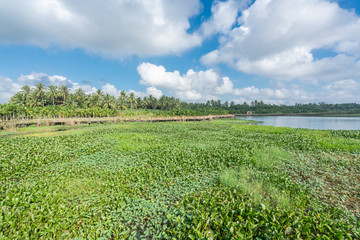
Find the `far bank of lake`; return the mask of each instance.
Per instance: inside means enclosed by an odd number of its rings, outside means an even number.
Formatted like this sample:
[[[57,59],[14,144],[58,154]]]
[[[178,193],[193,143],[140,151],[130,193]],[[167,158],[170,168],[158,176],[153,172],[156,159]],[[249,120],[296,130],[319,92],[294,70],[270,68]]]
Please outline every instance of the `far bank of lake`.
[[[360,130],[360,117],[350,117],[346,116],[342,117],[317,116],[238,116],[237,118],[249,120],[254,120],[259,122],[258,125],[262,125],[280,127],[303,128],[311,129],[315,129],[326,130],[324,129],[333,130]]]

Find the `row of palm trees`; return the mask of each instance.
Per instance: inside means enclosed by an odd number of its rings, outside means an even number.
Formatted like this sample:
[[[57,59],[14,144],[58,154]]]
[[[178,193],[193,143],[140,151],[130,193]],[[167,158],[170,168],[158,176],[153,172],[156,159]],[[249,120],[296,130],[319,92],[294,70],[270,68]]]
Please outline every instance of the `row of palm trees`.
[[[65,104],[66,98],[69,94],[69,89],[65,86],[61,86],[59,89],[57,86],[51,85],[47,87],[41,83],[37,83],[34,88],[30,88],[30,86],[26,85],[22,87],[20,91],[15,94],[10,100],[9,103],[13,103],[13,104],[33,107],[36,106],[45,106],[51,101],[54,106],[56,101],[62,97],[62,102]]]
[[[46,86],[42,83],[38,83],[33,87],[26,85],[9,100],[9,103],[12,104],[30,107],[56,105],[75,106],[81,108],[85,108],[98,107],[106,109],[117,109],[121,110],[142,108],[143,109],[151,109],[172,110],[180,107],[182,103],[178,98],[163,96],[158,99],[152,96],[138,97],[132,92],[129,94],[122,90],[117,98],[114,96],[107,93],[103,93],[100,89],[91,94],[86,94],[80,87],[73,93],[71,93],[68,87],[64,85],[59,87],[54,85]]]

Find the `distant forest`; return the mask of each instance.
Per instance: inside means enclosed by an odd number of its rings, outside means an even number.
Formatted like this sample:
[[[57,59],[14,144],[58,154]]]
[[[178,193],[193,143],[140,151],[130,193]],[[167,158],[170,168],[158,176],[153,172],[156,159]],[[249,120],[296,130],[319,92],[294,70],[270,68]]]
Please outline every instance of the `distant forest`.
[[[139,114],[151,114],[155,116],[169,116],[223,114],[245,114],[250,111],[256,114],[279,114],[302,113],[360,113],[360,104],[353,103],[339,104],[314,103],[289,105],[281,105],[267,104],[262,101],[252,101],[248,103],[236,104],[233,102],[222,102],[219,100],[210,100],[205,103],[189,103],[181,101],[177,98],[165,96],[158,98],[152,96],[138,97],[133,93],[129,94],[122,90],[117,97],[104,93],[99,89],[95,93],[87,94],[80,88],[72,94],[67,86],[58,87],[53,85],[47,86],[39,83],[32,88],[26,85],[10,99],[7,104],[0,104],[0,116],[2,119],[7,118],[19,118],[24,117],[28,118],[47,117],[100,117]]]

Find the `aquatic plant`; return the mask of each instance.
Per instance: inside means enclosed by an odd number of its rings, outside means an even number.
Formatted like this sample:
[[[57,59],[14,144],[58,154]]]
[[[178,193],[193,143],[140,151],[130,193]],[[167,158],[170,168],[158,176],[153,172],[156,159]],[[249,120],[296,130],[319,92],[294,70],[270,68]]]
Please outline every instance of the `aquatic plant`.
[[[58,131],[56,136],[44,134],[34,136],[0,137],[0,239],[71,239],[75,238],[98,239],[232,239],[254,239],[305,238],[354,239],[359,238],[359,197],[360,187],[359,140],[355,133],[339,131],[318,131],[243,125],[235,120],[208,122],[162,123],[126,123],[102,126],[94,126]]]

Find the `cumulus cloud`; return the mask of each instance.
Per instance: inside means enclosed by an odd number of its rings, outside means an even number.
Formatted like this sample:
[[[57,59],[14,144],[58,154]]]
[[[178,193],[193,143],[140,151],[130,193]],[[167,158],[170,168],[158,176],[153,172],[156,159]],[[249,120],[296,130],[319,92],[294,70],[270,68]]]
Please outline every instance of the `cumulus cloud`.
[[[14,82],[9,78],[0,76],[0,103],[6,103],[14,94],[20,90],[21,86],[20,84]]]
[[[148,86],[154,89],[162,89],[167,90],[170,94],[185,100],[194,101],[207,100],[213,98],[213,99],[225,94],[231,94],[234,90],[232,81],[227,77],[223,77],[218,73],[212,69],[196,72],[190,68],[186,74],[181,75],[179,71],[169,72],[162,66],[155,65],[150,63],[141,63],[137,69],[141,79],[140,84]]]
[[[33,73],[26,75],[21,75],[18,79],[17,83],[22,86],[26,85],[33,86],[39,83],[43,83],[45,86],[54,85],[58,87],[65,85],[69,88],[70,92],[73,92],[80,88],[86,93],[92,93],[96,92],[96,88],[88,84],[80,84],[60,75],[49,75],[45,73],[39,73],[33,72]],[[107,88],[107,83],[103,87]]]
[[[156,98],[160,98],[163,94],[164,93],[160,90],[154,87],[148,87],[146,90],[146,95],[150,96],[151,95]]]
[[[147,86],[145,93],[129,89],[128,94],[134,92],[136,96],[141,97],[152,95],[157,98],[161,97],[164,91],[166,91],[182,100],[201,102],[211,99],[218,99],[232,101],[237,103],[248,102],[255,100],[262,100],[267,103],[276,104],[288,104],[316,102],[340,103],[351,102],[360,102],[360,82],[352,79],[341,80],[330,83],[322,87],[319,85],[317,90],[312,92],[307,92],[298,85],[290,84],[291,85],[281,84],[275,88],[260,88],[252,86],[241,88],[234,88],[233,83],[228,77],[223,77],[218,73],[211,69],[209,70],[196,72],[192,70],[188,70],[186,74],[180,75],[179,71],[169,72],[163,67],[147,63],[142,63],[138,68],[141,79],[140,83]],[[6,103],[23,85],[33,85],[41,82],[46,85],[51,84],[58,86],[67,85],[72,92],[81,87],[85,93],[96,93],[96,87],[89,85],[83,85],[58,75],[50,76],[44,73],[34,73],[27,75],[21,75],[16,82],[6,77],[0,77],[0,103]],[[108,93],[117,97],[120,91],[114,85],[106,83],[99,88],[105,93]],[[162,74],[157,75],[149,74],[154,71]],[[171,84],[166,83],[164,80],[171,82]]]
[[[314,94],[309,93],[303,90],[295,85],[291,85],[293,86],[279,88],[275,89],[269,88],[257,88],[253,86],[239,89],[236,89],[234,94],[239,97],[235,99],[237,103],[246,101],[248,102],[256,100],[261,100],[266,103],[273,104],[293,104],[301,102],[312,102],[317,100]]]
[[[319,80],[325,80],[328,76],[329,71],[338,75],[332,77],[333,81],[350,78],[360,78],[360,63],[358,59],[360,55],[360,18],[352,11],[341,9],[338,4],[323,0],[257,0],[252,6],[242,12],[242,16],[238,18],[239,27],[234,27],[229,34],[225,35],[223,44],[217,49],[202,57],[202,62],[209,65],[220,63],[226,63],[243,72],[251,74],[257,74],[282,80],[301,79],[314,81]],[[336,56],[320,59],[314,58],[313,51],[319,49],[333,50]]]
[[[359,102],[360,98],[359,96],[360,88],[360,82],[352,79],[348,79],[346,80],[339,80],[325,86],[324,89],[324,93],[322,97],[323,101],[334,103],[339,102],[350,103],[355,102]]]
[[[31,85],[31,86],[39,83],[43,83],[45,85],[51,85],[60,86],[64,85],[68,87],[69,88],[74,88],[74,89],[78,88],[79,84],[70,80],[63,76],[57,75],[55,75],[51,76],[45,73],[39,73],[33,72],[33,73],[26,75],[21,75],[18,79],[18,83],[22,85]]]
[[[171,1],[163,0],[121,0],[117,1],[109,0],[104,0],[100,2],[96,0],[81,1],[63,0],[20,0],[14,1],[0,0],[0,44],[33,44],[41,47],[58,46],[65,48],[81,48],[92,53],[98,53],[103,56],[117,58],[133,54],[141,56],[158,55],[173,53],[179,53],[185,50],[201,44],[201,36],[197,33],[190,34],[186,31],[190,28],[189,18],[199,13],[201,5],[199,0],[175,0]]]
[[[80,88],[87,94],[95,93],[97,90],[97,88],[88,84],[80,84],[65,77],[60,75],[49,75],[45,73],[38,73],[34,72],[27,75],[22,75],[15,81],[9,78],[0,76],[0,103],[5,103],[16,93],[25,85],[32,87],[38,83],[42,83],[46,86],[53,85],[59,87],[63,85],[67,86],[69,88],[70,92],[74,93],[78,89]],[[99,88],[105,93],[109,93],[109,94],[117,96],[119,92],[113,84],[106,83]]]
[[[231,97],[238,103],[246,101],[248,102],[256,100],[262,100],[267,103],[274,104],[284,104],[286,105],[298,103],[316,103],[320,102],[333,103],[345,103],[360,102],[360,82],[352,79],[345,80],[340,80],[324,86],[319,86],[310,92],[305,90],[300,85],[292,84],[288,85],[284,84],[277,88],[258,88],[254,86],[238,89],[234,89],[234,96]]]
[[[236,22],[238,15],[239,11],[240,11],[245,7],[249,5],[250,1],[248,0],[233,0],[223,1],[215,0],[211,8],[211,12],[212,14],[209,20],[203,23],[200,30],[203,36],[207,37],[214,34],[220,33],[224,34],[225,33],[229,33],[233,26]]]
[[[15,81],[9,78],[0,76],[0,103],[6,103],[15,93],[19,92],[24,85],[27,85],[31,87],[39,83],[43,83],[45,86],[54,85],[59,87],[64,85],[68,87],[70,92],[74,93],[78,89],[80,88],[87,94],[97,93],[96,92],[98,88],[88,84],[81,84],[65,77],[60,75],[49,75],[45,73],[38,73],[34,72],[27,75],[22,75]],[[142,97],[151,95],[159,99],[163,94],[163,92],[155,87],[148,87],[145,92],[131,90],[127,91],[127,94],[134,92],[137,97]],[[105,83],[99,87],[103,93],[112,95],[116,97],[120,95],[121,90],[112,84],[108,83]]]
[[[112,95],[117,97],[120,93],[120,90],[117,90],[117,89],[114,85],[107,83],[101,87],[101,89],[103,93]]]
[[[336,81],[326,85],[319,85],[311,91],[305,89],[300,85],[285,82],[280,82],[277,87],[267,88],[261,88],[253,86],[238,88],[234,87],[233,81],[212,69],[197,72],[191,69],[181,75],[179,71],[168,71],[162,66],[156,65],[149,63],[143,63],[138,66],[138,72],[141,78],[140,84],[148,86],[147,95],[154,91],[164,91],[183,100],[188,101],[202,102],[212,99],[218,99],[232,101],[239,103],[246,101],[262,100],[267,103],[274,104],[289,104],[314,102],[315,103],[325,101],[331,103],[360,102],[360,82],[352,79]]]

